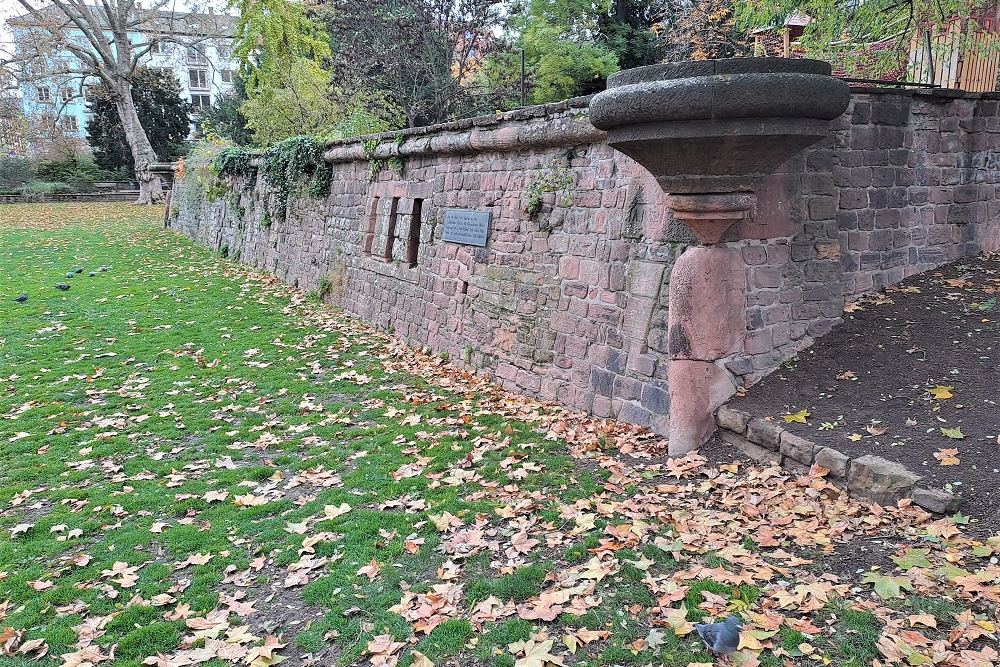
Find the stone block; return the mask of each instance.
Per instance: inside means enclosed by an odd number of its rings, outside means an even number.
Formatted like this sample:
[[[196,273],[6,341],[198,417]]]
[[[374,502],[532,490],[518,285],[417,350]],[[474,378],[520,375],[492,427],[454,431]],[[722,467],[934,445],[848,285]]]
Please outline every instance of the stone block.
[[[647,384],[643,386],[641,394],[641,403],[644,408],[654,413],[661,414],[666,414],[669,409],[669,394],[667,390]]]
[[[814,462],[818,465],[829,470],[829,476],[841,479],[846,479],[850,460],[848,456],[834,449],[826,447],[816,447]]]
[[[939,514],[951,514],[957,511],[961,503],[961,497],[941,489],[918,487],[913,490],[912,495],[912,499],[913,503],[931,512]]]
[[[631,292],[635,295],[641,297],[654,298],[658,296],[663,279],[665,264],[657,262],[633,261],[630,265],[629,271]]]
[[[704,443],[716,429],[714,414],[717,409],[736,392],[736,387],[730,374],[712,363],[698,360],[674,359],[670,361],[668,381],[670,408],[670,418],[668,448],[670,456],[683,455]]]
[[[780,436],[779,452],[784,456],[792,459],[802,464],[809,466],[813,463],[814,455],[815,445],[812,441],[794,434],[788,431],[783,431]]]
[[[901,465],[873,455],[866,455],[851,461],[848,473],[848,490],[853,495],[868,498],[880,504],[893,505],[902,499],[910,497],[916,485],[922,478]]]
[[[748,413],[724,405],[720,407],[716,414],[716,422],[719,427],[742,435],[746,433],[748,423],[751,417]]]
[[[810,466],[799,462],[791,457],[784,456],[780,458],[782,467],[789,471],[798,475],[808,475],[810,470]]]
[[[780,457],[777,453],[753,443],[743,437],[729,431],[721,431],[719,436],[721,441],[732,446],[756,462],[770,465],[780,463]]]
[[[754,443],[776,452],[779,451],[779,444],[783,430],[778,424],[755,417],[748,422],[747,431],[747,438]]]
[[[744,313],[746,302],[745,267],[740,250],[717,247],[688,248],[678,259],[671,273],[669,295],[669,330],[668,345],[671,359],[712,360],[722,358],[736,351],[746,332]]]

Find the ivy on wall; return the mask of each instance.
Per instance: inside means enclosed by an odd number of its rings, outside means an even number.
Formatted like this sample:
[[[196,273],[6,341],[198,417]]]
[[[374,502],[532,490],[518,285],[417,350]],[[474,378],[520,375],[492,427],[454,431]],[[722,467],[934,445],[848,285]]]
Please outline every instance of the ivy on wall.
[[[258,173],[263,176],[264,183],[272,193],[272,205],[265,208],[261,221],[263,227],[269,226],[272,220],[285,219],[289,198],[299,195],[324,198],[329,192],[332,173],[331,167],[324,159],[324,144],[308,136],[297,136],[279,142],[261,151],[257,151],[230,145],[216,139],[203,142],[192,154],[183,170],[184,190],[188,203],[213,203],[225,195],[240,219],[243,215],[241,196],[252,192],[257,182]]]
[[[309,136],[299,136],[286,139],[271,146],[264,151],[261,161],[261,170],[267,184],[274,192],[274,201],[278,218],[285,218],[288,201],[291,195],[305,193],[312,197],[324,197],[329,193],[332,170],[330,165],[324,160],[325,145]]]

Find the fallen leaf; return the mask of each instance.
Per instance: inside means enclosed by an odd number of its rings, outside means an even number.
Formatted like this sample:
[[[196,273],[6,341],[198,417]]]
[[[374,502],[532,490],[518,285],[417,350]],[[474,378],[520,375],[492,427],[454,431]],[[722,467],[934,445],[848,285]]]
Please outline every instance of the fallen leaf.
[[[802,409],[796,412],[784,415],[783,419],[785,423],[798,423],[807,424],[806,420],[812,414],[806,409]]]

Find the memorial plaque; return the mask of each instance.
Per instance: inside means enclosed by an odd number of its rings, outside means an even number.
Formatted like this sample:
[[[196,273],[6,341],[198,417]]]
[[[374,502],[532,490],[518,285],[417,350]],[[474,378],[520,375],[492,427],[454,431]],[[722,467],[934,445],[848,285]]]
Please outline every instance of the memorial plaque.
[[[443,240],[449,242],[484,247],[487,243],[491,214],[490,212],[459,209],[446,209],[444,219]]]

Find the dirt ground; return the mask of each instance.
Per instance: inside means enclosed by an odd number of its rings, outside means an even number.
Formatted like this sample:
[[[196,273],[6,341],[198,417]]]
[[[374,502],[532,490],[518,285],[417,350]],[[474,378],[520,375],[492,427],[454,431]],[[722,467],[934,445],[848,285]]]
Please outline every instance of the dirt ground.
[[[895,461],[924,476],[929,485],[947,488],[963,497],[961,511],[972,519],[972,527],[994,531],[1000,523],[1000,300],[1000,255],[963,259],[942,268],[910,278],[882,293],[848,306],[843,324],[731,404],[754,415],[773,418],[787,429],[853,456],[873,454]],[[805,424],[784,419],[806,410]]]

